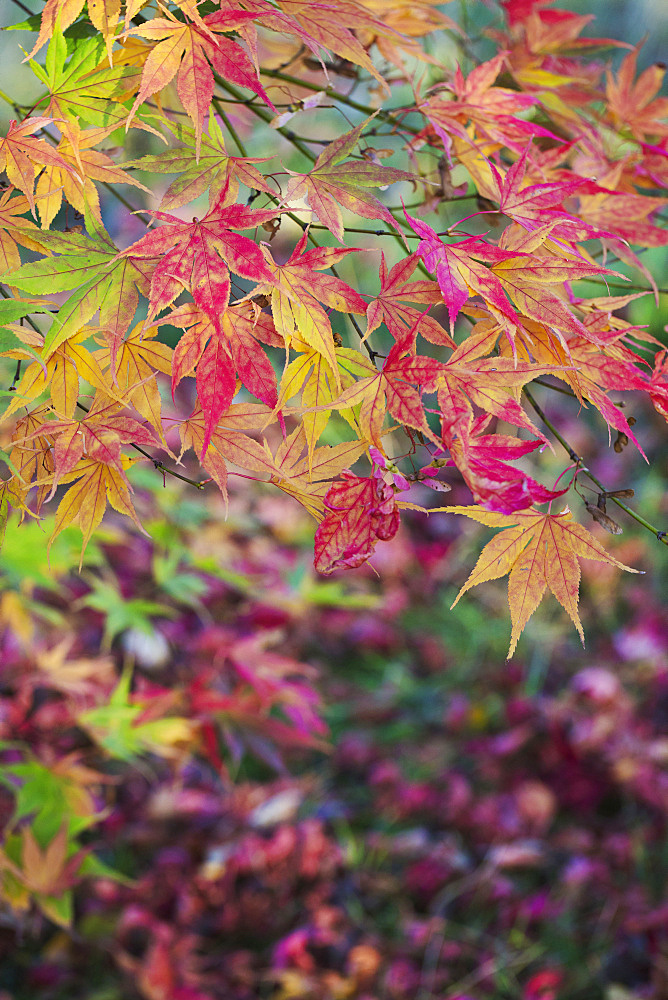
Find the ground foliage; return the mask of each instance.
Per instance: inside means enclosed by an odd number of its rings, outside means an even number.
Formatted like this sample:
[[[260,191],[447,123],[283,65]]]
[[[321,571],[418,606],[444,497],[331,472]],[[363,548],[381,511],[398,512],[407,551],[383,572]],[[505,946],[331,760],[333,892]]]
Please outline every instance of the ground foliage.
[[[645,585],[621,588],[618,575],[587,573],[583,599],[587,614],[604,618],[587,651],[545,617],[522,659],[503,667],[504,619],[494,587],[487,588],[485,610],[448,608],[462,578],[461,561],[479,541],[420,518],[374,556],[376,571],[323,582],[309,567],[309,524],[268,490],[233,489],[227,523],[218,503],[192,502],[180,485],[157,490],[149,470],[133,478],[138,508],[155,541],[112,519],[88,549],[83,575],[76,572],[77,530],[65,529],[51,551],[58,572],[48,572],[42,549],[28,559],[9,541],[0,561],[6,587],[0,602],[2,789],[0,984],[5,1000],[344,1000],[429,1000],[659,1000],[666,995],[666,871],[668,658],[666,609]],[[642,558],[640,540],[628,539],[623,556]]]
[[[643,450],[644,431],[620,393],[643,393],[665,417],[668,392],[665,349],[625,316],[625,306],[655,285],[639,254],[668,244],[662,216],[668,159],[667,99],[659,96],[665,68],[637,69],[638,50],[620,41],[583,36],[589,20],[539,0],[502,0],[485,34],[491,58],[435,3],[270,0],[142,2],[47,0],[41,12],[16,27],[33,32],[27,63],[43,91],[29,108],[18,107],[0,146],[4,183],[1,209],[2,355],[17,364],[3,415],[12,430],[0,509],[33,518],[57,504],[50,541],[72,523],[79,524],[85,549],[109,506],[138,522],[127,468],[142,455],[172,473],[188,453],[225,497],[229,471],[267,480],[304,505],[315,518],[315,567],[323,573],[364,564],[379,541],[393,538],[418,482],[448,491],[452,466],[469,487],[474,503],[440,508],[502,529],[481,556],[468,585],[509,574],[511,649],[547,590],[563,605],[582,637],[578,600],[581,558],[625,567],[589,533],[592,518],[614,534],[622,529],[605,504],[626,506],[634,487],[606,490],[534,398],[536,380],[567,394],[564,406],[592,407],[601,414],[601,435]],[[542,453],[554,440],[569,456],[555,483],[545,485]],[[123,215],[116,240],[103,222],[100,190],[120,196]],[[597,484],[583,509],[578,480]],[[160,390],[169,378],[176,407],[166,405]],[[132,217],[132,200],[144,197],[150,206]],[[575,524],[571,510],[576,504],[589,526]],[[180,330],[173,349],[165,341],[169,331]]]

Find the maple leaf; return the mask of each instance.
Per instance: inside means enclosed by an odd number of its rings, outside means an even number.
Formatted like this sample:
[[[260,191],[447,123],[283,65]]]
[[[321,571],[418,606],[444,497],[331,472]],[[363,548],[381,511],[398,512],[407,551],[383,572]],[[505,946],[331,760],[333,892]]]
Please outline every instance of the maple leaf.
[[[656,410],[668,423],[668,351],[664,350],[659,352],[655,359],[654,368],[651,375],[649,391],[652,402]]]
[[[451,455],[450,464],[456,465],[476,500],[487,510],[508,514],[538,504],[554,500],[568,491],[569,485],[560,490],[549,490],[521,470],[508,464],[543,446],[545,441],[525,441],[506,435],[481,433],[490,419],[489,414],[475,420],[470,409],[466,420],[461,412],[455,425],[446,424],[443,430],[443,439]]]
[[[410,328],[419,333],[429,342],[453,348],[455,343],[442,326],[431,317],[406,304],[406,302],[417,302],[423,305],[431,305],[444,301],[437,283],[427,280],[409,281],[420,261],[418,254],[412,254],[395,264],[388,274],[384,253],[381,256],[380,273],[381,291],[368,305],[366,338],[383,322],[396,341],[402,341]]]
[[[131,671],[126,668],[106,704],[81,712],[76,721],[90,733],[91,737],[113,757],[130,762],[136,760],[141,753],[151,752],[166,758],[177,758],[182,755],[185,746],[193,743],[197,733],[198,723],[180,716],[172,716],[160,718],[146,718],[152,707],[154,713],[163,706],[153,705],[130,694]]]
[[[511,358],[490,356],[500,333],[498,326],[489,321],[481,321],[456,349],[440,371],[436,382],[439,406],[444,434],[454,434],[460,421],[467,425],[470,411],[469,399],[487,413],[526,429],[537,436],[543,437],[518,403],[517,388],[541,375],[555,372],[552,365],[525,365],[514,363]]]
[[[52,448],[53,468],[50,475],[51,491],[47,499],[52,496],[61,480],[65,480],[78,469],[84,457],[109,466],[115,475],[114,482],[120,485],[124,493],[129,493],[130,487],[126,477],[124,464],[127,460],[120,449],[123,444],[159,446],[160,442],[153,431],[132,418],[115,412],[120,407],[116,401],[108,402],[105,394],[97,394],[87,415],[81,420],[69,419],[48,422],[37,427],[26,439],[39,438],[47,434]]]
[[[231,201],[238,199],[240,181],[250,189],[273,194],[273,190],[253,164],[265,162],[267,158],[253,157],[233,157],[226,152],[223,135],[217,119],[211,112],[207,132],[202,134],[198,160],[196,150],[196,131],[181,123],[167,123],[183,145],[157,155],[147,156],[125,163],[125,167],[134,166],[152,173],[178,173],[179,177],[172,183],[163,196],[160,207],[164,210],[174,210],[198,198],[208,189],[209,207],[213,207],[226,187]]]
[[[11,285],[33,294],[43,292],[45,287],[52,293],[77,289],[61,307],[45,339],[43,355],[45,360],[65,341],[84,326],[99,311],[100,325],[121,335],[127,330],[136,311],[139,291],[147,292],[154,264],[127,254],[120,256],[117,248],[101,226],[96,226],[89,216],[94,233],[93,238],[79,233],[42,232],[37,235],[40,248],[60,255],[21,265],[11,276]]]
[[[324,501],[326,513],[315,534],[314,564],[317,571],[327,575],[340,568],[358,568],[372,556],[377,540],[390,540],[399,528],[399,513],[396,506],[394,489],[378,478],[361,478],[349,473],[343,473],[341,481],[333,484],[328,490]]]
[[[90,126],[101,128],[111,125],[118,127],[126,122],[129,110],[123,104],[128,89],[139,80],[139,70],[119,62],[115,65],[100,65],[104,50],[104,40],[98,36],[70,39],[65,37],[60,27],[53,28],[44,68],[30,59],[30,67],[47,89],[47,94],[35,101],[35,108],[56,119],[75,121],[79,120]]]
[[[97,145],[115,129],[115,125],[81,131],[77,122],[63,123],[64,135],[56,149],[69,169],[63,167],[47,166],[38,179],[35,193],[43,228],[48,228],[61,207],[63,196],[83,217],[88,206],[97,221],[101,223],[100,204],[94,180],[108,183],[127,184],[147,190],[142,184],[119,167],[105,153],[91,148]]]
[[[239,10],[232,12],[217,11],[202,18],[196,14],[196,8],[190,6],[189,13],[194,19],[180,20],[163,8],[166,17],[157,17],[130,28],[129,32],[157,43],[151,49],[145,63],[138,94],[129,116],[129,122],[141,104],[149,97],[162,91],[177,74],[177,91],[182,104],[192,121],[197,137],[195,155],[199,156],[202,129],[209,112],[214,90],[214,70],[224,79],[251,90],[276,111],[260,82],[246,51],[236,42],[220,33],[232,31],[253,17],[252,13]]]
[[[438,444],[438,439],[431,430],[427,422],[420,392],[414,385],[418,385],[428,392],[435,392],[437,379],[443,368],[442,363],[427,357],[408,355],[406,345],[395,344],[388,354],[382,369],[378,370],[372,362],[366,362],[361,354],[354,359],[354,375],[363,372],[365,376],[347,389],[334,401],[328,405],[332,408],[345,409],[361,404],[357,416],[360,429],[366,441],[380,448],[384,419],[388,411],[401,424],[419,431]]]
[[[25,194],[33,214],[35,214],[34,185],[36,173],[45,166],[55,167],[71,173],[78,179],[78,174],[44,138],[36,137],[35,133],[52,123],[53,119],[49,117],[36,116],[26,118],[17,125],[16,120],[11,119],[6,137],[0,139],[0,169],[5,171],[10,182]]]
[[[270,294],[273,319],[277,331],[284,341],[287,349],[295,336],[326,358],[336,380],[337,367],[334,339],[330,322],[324,307],[344,312],[365,314],[367,304],[357,292],[336,276],[318,273],[329,268],[349,253],[360,252],[355,248],[315,248],[305,251],[308,233],[304,232],[288,260],[282,265],[277,265],[271,256],[268,248],[264,247],[267,263],[271,270],[270,282],[259,286],[256,292]]]
[[[306,429],[301,425],[278,448],[275,458],[277,473],[271,477],[271,482],[288,495],[294,497],[319,523],[325,515],[326,511],[324,500],[333,480],[356,461],[365,449],[364,443],[356,440],[333,446],[327,446],[311,449]],[[309,450],[306,458],[302,457],[305,442]]]
[[[19,244],[31,250],[39,252],[41,246],[30,237],[31,230],[37,231],[35,225],[29,220],[20,217],[29,210],[30,205],[26,196],[15,194],[14,189],[10,187],[0,195],[0,273],[14,273],[21,265],[20,254],[18,248]]]
[[[234,362],[237,374],[244,386],[255,397],[272,408],[277,406],[278,396],[276,373],[265,351],[258,341],[263,340],[274,346],[279,346],[280,340],[271,321],[270,317],[263,314],[256,315],[253,310],[242,303],[228,309],[222,319],[222,332]]]
[[[103,37],[111,61],[111,46],[114,40],[116,27],[119,19],[121,6],[120,0],[46,0],[42,14],[39,35],[29,56],[33,56],[57,30],[64,32],[79,17],[86,1],[90,21]]]
[[[340,241],[344,243],[344,230],[340,206],[362,217],[371,219],[380,218],[401,233],[400,227],[388,209],[365,189],[371,187],[385,186],[399,180],[415,180],[413,175],[395,168],[384,167],[368,160],[354,160],[342,163],[356,146],[363,132],[374,115],[329,144],[318,157],[311,171],[307,174],[292,174],[285,196],[285,203],[306,196],[313,213]]]
[[[569,216],[562,206],[565,199],[569,197],[585,183],[585,178],[575,177],[568,180],[558,180],[532,184],[525,183],[530,145],[528,143],[521,155],[507,171],[503,177],[493,162],[489,163],[497,191],[496,199],[499,203],[500,211],[527,229],[534,229],[549,222],[556,223],[551,230],[550,236],[556,240],[563,233],[568,239],[568,222]]]
[[[408,222],[421,239],[416,252],[423,260],[428,270],[435,271],[438,283],[448,310],[451,333],[454,333],[454,323],[462,307],[471,295],[480,294],[491,311],[497,314],[513,329],[520,323],[519,318],[510,303],[498,278],[478,260],[499,262],[517,255],[511,251],[502,249],[473,236],[452,244],[443,243],[431,226],[405,213]]]
[[[569,309],[563,287],[566,281],[575,280],[588,274],[609,273],[597,266],[553,257],[547,258],[523,254],[493,263],[490,270],[519,311],[524,315],[548,325],[563,334],[587,337],[589,333],[582,323]],[[560,294],[546,286],[557,285],[562,290]]]
[[[305,429],[310,456],[331,415],[329,407],[338,396],[339,386],[346,390],[355,383],[355,376],[366,377],[369,373],[368,359],[358,351],[339,347],[334,350],[337,361],[336,378],[324,356],[307,348],[285,367],[281,380],[280,393],[276,408],[280,409],[294,396],[300,392],[303,409],[302,422]],[[357,434],[358,424],[351,410],[342,409],[341,414]]]
[[[226,309],[216,326],[196,305],[181,307],[167,317],[169,321],[188,328],[177,345],[171,370],[173,394],[180,380],[195,371],[198,401],[206,418],[205,434],[201,444],[202,454],[206,453],[213,432],[221,415],[227,411],[237,391],[237,374],[246,388],[255,396],[270,407],[277,406],[278,396],[275,371],[256,335],[276,346],[283,343],[273,329],[270,318],[254,312],[251,303],[243,302]]]
[[[465,80],[459,65],[451,83],[444,91],[450,91],[452,98],[440,93],[419,103],[419,108],[443,143],[448,157],[452,147],[452,135],[455,135],[474,146],[476,142],[467,129],[469,123],[474,124],[480,135],[521,153],[528,138],[534,135],[557,138],[547,130],[517,116],[537,103],[538,99],[533,95],[493,86],[506,60],[507,52],[500,52],[490,60],[474,68]]]
[[[226,344],[236,367],[237,374],[246,388],[257,398],[271,407],[276,406],[278,398],[275,372],[259,341],[274,347],[283,346],[282,338],[277,334],[270,316],[255,310],[251,302],[240,302],[228,308],[223,315],[220,324],[221,336]],[[176,347],[172,365],[172,394],[182,378],[193,374],[209,339],[215,331],[210,318],[194,304],[188,303],[171,312],[163,321],[186,329]]]
[[[66,928],[71,924],[73,905],[71,887],[86,855],[85,849],[71,854],[67,823],[64,825],[42,850],[31,828],[27,826],[20,831],[20,867],[12,862],[10,855],[13,851],[0,851],[0,870],[13,876],[12,884],[8,884],[5,875],[3,893],[17,909],[28,908],[31,897],[49,918],[56,924]],[[13,837],[7,841],[9,847],[16,838]]]
[[[607,100],[606,117],[617,128],[629,132],[636,139],[643,140],[648,136],[668,136],[668,98],[654,96],[660,91],[666,70],[662,64],[656,63],[646,68],[634,83],[639,47],[638,46],[623,59],[615,80],[611,70],[607,71],[606,96]]]
[[[265,426],[272,411],[262,404],[232,404],[227,411],[219,416],[217,426],[210,432],[208,446],[204,446],[209,429],[209,420],[198,405],[188,419],[182,422],[179,429],[182,443],[182,453],[191,446],[200,457],[201,464],[219,488],[224,498],[227,499],[227,461],[252,472],[271,476],[276,473],[275,462],[267,446],[261,445],[241,429],[255,430]]]
[[[26,368],[16,386],[16,395],[3,414],[2,419],[6,419],[27,402],[37,398],[48,389],[53,407],[57,415],[64,417],[72,417],[79,397],[80,377],[96,388],[106,392],[113,392],[95,358],[84,346],[92,332],[85,328],[62,343],[50,356],[45,364],[41,359],[33,362]],[[37,345],[41,339],[38,334],[36,339]]]
[[[125,398],[128,405],[134,406],[143,417],[149,421],[162,438],[161,401],[160,393],[155,376],[157,371],[170,376],[172,372],[172,350],[166,345],[156,341],[157,328],[146,328],[145,322],[140,322],[123,340],[113,333],[108,336],[109,347],[96,353],[96,357],[101,369],[109,367],[113,383]]]
[[[197,397],[203,412],[206,416],[205,432],[201,448],[201,458],[205,455],[213,433],[222,414],[227,411],[237,391],[235,365],[225,340],[214,330],[198,363],[196,377]]]
[[[646,247],[663,246],[668,245],[668,231],[652,224],[650,216],[668,204],[667,199],[651,197],[625,191],[617,191],[593,181],[587,181],[575,194],[578,204],[577,214],[589,224],[604,230],[610,230],[619,240]],[[623,247],[615,243],[615,252],[622,258]],[[614,184],[615,179],[613,175],[607,182]]]
[[[644,456],[642,448],[635,436],[622,409],[610,400],[605,390],[644,390],[647,386],[646,374],[638,367],[640,359],[631,351],[617,344],[621,333],[606,334],[595,326],[597,315],[585,317],[587,337],[568,337],[564,344],[551,336],[544,326],[535,322],[525,321],[527,337],[521,336],[517,348],[520,357],[532,357],[539,363],[554,363],[553,374],[569,386],[580,401],[588,400],[596,407],[610,426],[627,435]],[[604,348],[595,345],[606,338]]]
[[[144,531],[139,521],[131,499],[123,467],[121,472],[111,464],[84,456],[70,472],[62,476],[60,482],[65,483],[76,480],[63,496],[56,511],[53,532],[48,544],[49,549],[61,531],[70,524],[77,524],[81,530],[83,539],[80,562],[80,569],[85,550],[94,531],[100,524],[108,501],[114,509],[132,519],[140,531]],[[110,456],[102,439],[101,446],[105,451],[105,457]]]
[[[253,228],[276,217],[277,210],[254,210],[242,205],[229,203],[229,188],[227,184],[213,208],[200,220],[196,216],[190,224],[175,216],[156,211],[146,213],[166,224],[147,234],[118,255],[117,259],[129,258],[160,257],[152,276],[149,301],[149,312],[146,322],[150,324],[156,315],[170,304],[185,288],[189,288],[197,305],[207,313],[220,334],[220,320],[229,300],[230,284],[230,270],[242,277],[261,282],[273,279],[261,249],[252,239],[236,234],[231,230]]]
[[[387,33],[374,34],[371,30],[360,32],[360,40],[368,50],[374,42],[383,57],[401,70],[405,70],[405,61],[402,57],[402,52],[423,62],[438,62],[415,41],[435,30],[446,29],[459,33],[460,29],[456,23],[436,8],[438,0],[419,0],[408,5],[402,0],[360,0],[361,4],[373,13],[376,18],[399,35],[396,39]]]
[[[50,408],[48,404],[36,407],[17,422],[12,438],[10,457],[13,467],[17,469],[18,475],[11,483],[12,492],[19,502],[9,501],[14,507],[23,509],[32,481],[53,471],[52,442],[43,426],[50,414]],[[35,512],[39,513],[42,504],[48,494],[50,480],[39,487],[35,503]],[[36,434],[40,430],[44,433]]]
[[[578,612],[578,600],[580,576],[579,558],[595,560],[635,573],[641,572],[622,563],[604,549],[591,533],[572,520],[571,512],[567,507],[559,514],[545,514],[532,510],[513,513],[509,516],[484,510],[478,507],[453,506],[444,508],[447,512],[465,515],[487,526],[503,528],[483,549],[474,569],[457,596],[453,607],[470,587],[510,574],[508,592],[512,630],[508,659],[513,654],[522,631],[548,588],[571,617],[584,645],[584,635]]]
[[[354,34],[355,30],[369,30],[381,35],[399,39],[398,33],[384,25],[381,19],[375,18],[359,4],[345,0],[321,0],[316,4],[306,0],[277,0],[276,4],[262,0],[244,0],[244,8],[254,11],[260,23],[277,31],[294,33],[317,54],[319,46],[334,53],[344,60],[360,66],[376,78],[385,90],[389,91],[384,79]],[[225,0],[223,7],[229,6],[229,0]]]

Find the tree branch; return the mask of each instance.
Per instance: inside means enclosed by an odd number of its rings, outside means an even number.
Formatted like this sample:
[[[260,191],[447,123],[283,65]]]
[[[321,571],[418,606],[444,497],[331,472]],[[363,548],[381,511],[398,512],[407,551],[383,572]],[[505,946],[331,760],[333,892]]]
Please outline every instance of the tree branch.
[[[583,458],[576,453],[546,415],[529,390],[525,385],[523,392],[531,406],[546,426],[561,445],[578,468],[585,475],[598,487],[601,492],[607,493],[604,485],[589,469],[585,464]],[[663,544],[668,545],[668,531],[659,529],[618,498],[609,496],[614,503],[643,527],[650,531]]]

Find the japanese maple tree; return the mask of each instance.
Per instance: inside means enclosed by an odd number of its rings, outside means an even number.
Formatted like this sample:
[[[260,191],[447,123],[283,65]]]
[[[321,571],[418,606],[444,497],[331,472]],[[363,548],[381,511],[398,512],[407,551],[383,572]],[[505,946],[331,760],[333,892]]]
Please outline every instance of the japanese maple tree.
[[[598,410],[602,441],[643,449],[643,426],[626,417],[622,393],[641,392],[665,419],[668,412],[666,349],[624,311],[636,296],[659,291],[639,254],[668,244],[661,217],[668,178],[668,99],[658,96],[665,68],[637,69],[638,50],[624,43],[582,35],[590,19],[553,6],[552,0],[499,0],[480,50],[434,0],[125,0],[46,0],[38,14],[15,26],[35,32],[26,67],[38,80],[39,95],[30,107],[18,106],[0,145],[0,267],[5,454],[0,513],[35,518],[56,504],[54,537],[71,522],[80,525],[85,547],[109,506],[138,522],[129,470],[136,461],[152,461],[160,472],[226,493],[229,473],[262,479],[305,506],[315,520],[315,566],[324,574],[365,563],[379,541],[395,536],[404,509],[424,510],[425,485],[443,491],[463,478],[474,504],[430,508],[436,518],[462,514],[501,531],[487,544],[465,588],[509,574],[512,648],[548,588],[583,634],[578,611],[580,557],[628,569],[589,529],[595,523],[614,534],[622,530],[605,505],[616,503],[665,543],[667,536],[624,503],[633,490],[608,491],[534,398],[534,382],[572,397],[565,405]],[[554,444],[567,452],[558,481],[549,482],[544,452]],[[581,485],[588,478],[595,486],[583,505]]]

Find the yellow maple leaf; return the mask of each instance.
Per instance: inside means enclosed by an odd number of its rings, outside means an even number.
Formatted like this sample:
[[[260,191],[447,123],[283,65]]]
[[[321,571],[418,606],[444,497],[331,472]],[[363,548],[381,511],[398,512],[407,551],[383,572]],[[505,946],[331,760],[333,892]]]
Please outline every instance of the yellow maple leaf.
[[[453,608],[466,591],[479,584],[509,574],[508,596],[512,623],[511,639],[508,658],[512,656],[522,631],[548,588],[571,617],[584,645],[584,635],[578,612],[580,569],[578,558],[584,558],[604,562],[633,573],[643,572],[622,564],[604,549],[590,532],[573,520],[568,506],[558,514],[542,513],[534,509],[516,511],[510,515],[487,511],[481,507],[450,506],[443,509],[450,513],[462,514],[487,526],[503,528],[483,549],[472,572],[453,603]]]

